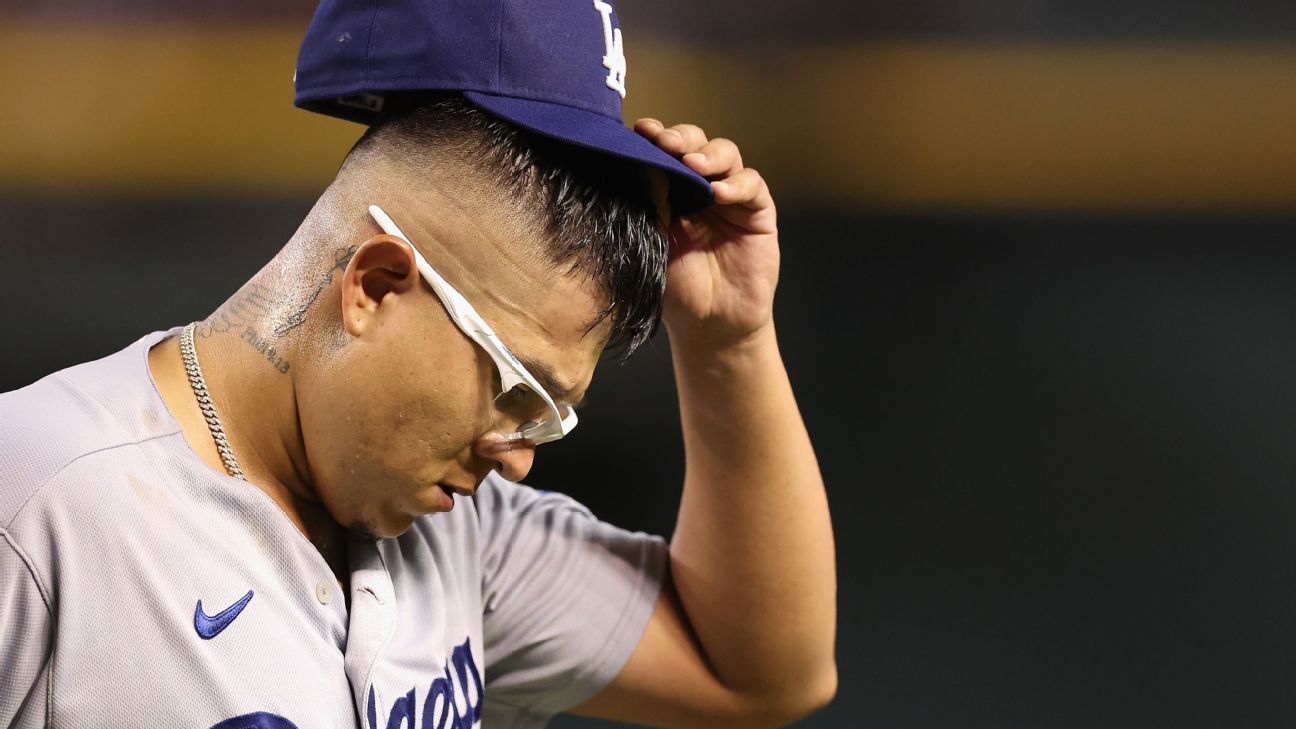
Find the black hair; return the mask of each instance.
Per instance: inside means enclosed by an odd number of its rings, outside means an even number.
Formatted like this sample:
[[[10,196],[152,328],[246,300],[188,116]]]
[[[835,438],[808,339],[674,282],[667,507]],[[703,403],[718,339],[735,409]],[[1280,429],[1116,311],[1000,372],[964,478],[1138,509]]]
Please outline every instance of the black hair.
[[[545,229],[549,261],[596,281],[609,300],[590,328],[611,317],[610,349],[627,357],[654,334],[660,322],[664,294],[668,241],[649,193],[645,172],[634,163],[534,134],[477,109],[456,92],[389,98],[388,109],[357,143],[351,155],[381,145],[411,151],[422,145],[440,145],[457,153],[526,212],[536,216]]]

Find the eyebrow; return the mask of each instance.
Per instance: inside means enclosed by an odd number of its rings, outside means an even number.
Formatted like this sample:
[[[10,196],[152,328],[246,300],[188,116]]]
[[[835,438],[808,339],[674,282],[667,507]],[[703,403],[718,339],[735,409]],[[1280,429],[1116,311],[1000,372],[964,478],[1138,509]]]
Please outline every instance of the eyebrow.
[[[575,387],[564,387],[558,380],[552,368],[544,362],[527,357],[514,355],[545,389],[548,394],[554,399],[569,405],[574,408],[582,406],[586,401],[585,396],[575,403],[571,401]]]

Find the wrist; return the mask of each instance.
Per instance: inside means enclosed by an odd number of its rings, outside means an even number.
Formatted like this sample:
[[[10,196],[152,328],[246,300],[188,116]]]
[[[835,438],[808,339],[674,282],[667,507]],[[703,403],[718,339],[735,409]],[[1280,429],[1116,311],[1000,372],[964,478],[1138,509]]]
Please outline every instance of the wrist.
[[[666,325],[673,357],[677,364],[710,369],[725,369],[742,368],[771,355],[778,357],[777,339],[773,319],[755,330],[739,336],[718,337],[702,332],[681,333],[680,328]]]

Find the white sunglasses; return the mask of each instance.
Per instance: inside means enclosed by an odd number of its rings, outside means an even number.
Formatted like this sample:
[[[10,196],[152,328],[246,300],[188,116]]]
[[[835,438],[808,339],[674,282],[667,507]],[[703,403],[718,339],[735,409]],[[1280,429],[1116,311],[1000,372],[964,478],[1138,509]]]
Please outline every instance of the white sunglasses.
[[[563,438],[576,426],[578,417],[570,405],[558,405],[535,378],[500,340],[493,330],[460,293],[435,271],[409,239],[378,205],[370,205],[367,210],[384,231],[409,243],[414,255],[419,272],[432,288],[459,329],[486,352],[492,359],[500,376],[501,386],[501,397],[519,385],[534,392],[549,408],[549,416],[541,422],[528,423],[522,429],[504,436],[509,440],[527,440],[539,444]]]

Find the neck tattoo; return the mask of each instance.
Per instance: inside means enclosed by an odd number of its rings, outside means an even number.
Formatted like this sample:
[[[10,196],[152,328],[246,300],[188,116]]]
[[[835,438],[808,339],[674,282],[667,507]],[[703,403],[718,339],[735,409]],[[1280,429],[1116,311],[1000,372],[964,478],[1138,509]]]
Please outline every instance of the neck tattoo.
[[[221,420],[216,411],[199,364],[194,343],[195,321],[185,327],[180,337],[180,349],[188,379],[217,448],[222,462],[227,472],[231,476],[247,481],[236,459]]]

